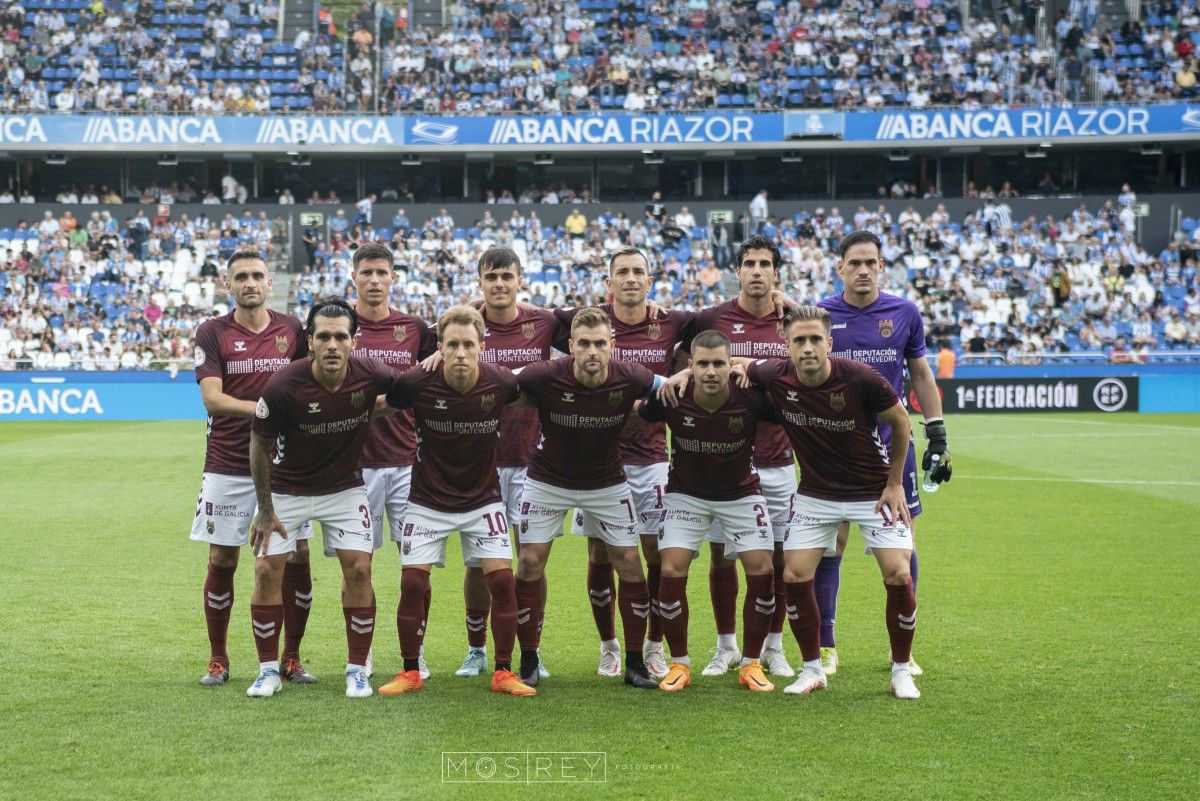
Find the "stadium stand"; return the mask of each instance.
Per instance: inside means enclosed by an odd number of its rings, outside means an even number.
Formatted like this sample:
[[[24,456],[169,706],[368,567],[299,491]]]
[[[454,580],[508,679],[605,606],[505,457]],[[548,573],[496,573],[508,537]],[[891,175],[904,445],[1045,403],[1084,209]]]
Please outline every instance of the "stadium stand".
[[[1118,198],[1056,218],[1013,220],[1003,200],[986,200],[964,219],[952,219],[941,205],[925,216],[910,207],[893,217],[885,208],[818,206],[783,219],[769,218],[763,233],[778,240],[784,253],[783,286],[796,301],[811,302],[840,290],[832,255],[842,234],[853,229],[873,230],[883,238],[889,289],[909,295],[923,309],[931,348],[947,341],[961,356],[1021,364],[1066,355],[1085,361],[1108,360],[1115,346],[1128,344],[1130,357],[1170,359],[1200,347],[1200,285],[1197,281],[1198,227],[1194,217],[1181,217],[1176,238],[1155,255],[1136,244],[1130,225],[1134,193],[1122,192]],[[36,224],[0,230],[0,369],[148,369],[178,365],[189,356],[189,333],[202,319],[225,310],[218,265],[236,246],[258,247],[270,261],[287,263],[287,226],[283,215],[221,208],[219,216],[147,217],[140,208],[122,222],[106,209],[95,210],[84,220],[46,210]],[[475,295],[474,261],[486,246],[514,247],[525,263],[527,302],[540,306],[603,303],[605,253],[628,241],[650,252],[655,273],[654,299],[666,308],[701,308],[737,294],[732,274],[718,267],[720,237],[681,208],[660,222],[579,205],[583,234],[574,237],[565,226],[543,225],[535,209],[512,208],[506,218],[489,210],[470,224],[443,211],[423,221],[409,221],[400,212],[371,226],[323,227],[304,232],[312,245],[294,259],[302,266],[291,282],[290,308],[302,317],[314,296],[353,294],[348,268],[354,247],[369,240],[390,242],[400,274],[392,301],[398,307],[427,319]],[[745,227],[735,224],[728,233],[731,244],[741,240]]]
[[[1118,99],[1141,102],[1195,97],[1200,20],[1195,0],[1143,4],[1143,15],[1113,28],[1089,11],[1095,4],[1077,1],[1050,27],[1010,5],[995,4],[994,12],[962,18],[959,5],[940,0],[875,4],[854,0],[732,2],[592,0],[448,3],[446,30],[409,24],[406,7],[387,3],[368,4],[349,18],[344,41],[325,11],[312,31],[303,30],[290,42],[280,41],[279,4],[172,0],[26,0],[8,5],[0,111],[80,111],[241,114],[298,111],[402,111],[464,115],[527,111],[828,108],[964,107]]]

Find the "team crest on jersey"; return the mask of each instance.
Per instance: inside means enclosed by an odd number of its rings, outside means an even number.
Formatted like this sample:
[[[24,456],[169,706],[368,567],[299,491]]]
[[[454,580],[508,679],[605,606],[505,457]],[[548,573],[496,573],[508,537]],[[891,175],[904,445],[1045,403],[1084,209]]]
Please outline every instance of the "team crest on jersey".
[[[786,338],[785,331],[785,324],[781,321],[777,327],[777,333],[780,339],[782,340]]]
[[[894,329],[894,322],[890,319],[882,319],[878,321],[878,329],[881,336],[888,339],[892,334]]]
[[[728,428],[731,433],[741,433],[744,427],[744,420],[742,416],[731,416],[728,420]]]
[[[652,340],[658,340],[661,335],[661,325],[657,322],[651,322],[647,328],[647,336]]]
[[[402,324],[393,326],[393,335],[396,341],[401,342],[407,338],[407,325]]]
[[[829,397],[830,406],[835,412],[839,412],[843,410],[845,406],[845,402],[844,393],[839,392],[837,393],[831,393]]]
[[[280,335],[275,337],[275,347],[280,354],[287,354],[289,347],[289,338],[285,335]]]
[[[527,339],[531,339],[534,337],[536,330],[535,326],[533,322],[527,322],[522,325],[521,330],[523,336]]]
[[[490,413],[495,407],[495,393],[493,393],[481,396],[481,408],[484,413]]]
[[[352,406],[357,407],[362,406],[365,399],[365,390],[357,390],[352,393],[350,398]]]
[[[609,406],[616,407],[620,406],[623,400],[624,394],[624,390],[614,390],[609,393],[608,398]]]

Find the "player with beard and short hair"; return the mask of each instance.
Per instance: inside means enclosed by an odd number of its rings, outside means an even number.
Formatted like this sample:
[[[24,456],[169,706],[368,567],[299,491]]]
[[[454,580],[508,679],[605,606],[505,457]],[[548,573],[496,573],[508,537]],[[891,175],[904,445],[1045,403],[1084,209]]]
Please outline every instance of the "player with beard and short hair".
[[[594,516],[620,580],[617,599],[622,619],[626,648],[625,683],[653,690],[658,684],[647,672],[642,653],[650,600],[638,553],[638,526],[633,499],[620,462],[620,436],[635,402],[662,381],[641,365],[611,359],[613,326],[604,309],[586,308],[576,314],[571,326],[570,357],[529,365],[518,375],[521,389],[538,411],[543,434],[532,458],[521,504],[519,567],[517,580],[518,632],[522,653],[519,676],[524,684],[537,685],[538,648],[544,608],[541,584],[552,543],[562,532],[562,524],[569,509],[578,508]]]
[[[773,570],[773,539],[766,503],[759,490],[758,477],[751,464],[758,422],[771,413],[760,390],[742,389],[731,381],[730,341],[718,331],[704,331],[692,339],[691,381],[686,384],[676,407],[665,406],[655,398],[643,404],[639,412],[644,419],[668,423],[671,430],[673,451],[658,544],[664,566],[658,603],[673,661],[659,688],[665,691],[681,691],[689,685],[691,664],[688,654],[688,604],[686,590],[688,570],[713,522],[718,521],[725,538],[724,551],[742,560],[748,587],[743,609],[744,638],[739,682],[753,692],[770,692],[775,686],[765,678],[759,657],[776,605]]]
[[[357,247],[352,258],[352,277],[357,295],[354,307],[360,325],[354,357],[379,359],[400,372],[412,367],[436,350],[436,339],[424,320],[392,308],[390,304],[391,290],[396,277],[393,253],[385,243],[375,242]],[[401,527],[408,501],[416,443],[416,436],[412,412],[406,411],[380,416],[371,423],[371,434],[364,446],[362,459],[363,477],[371,510],[374,544],[376,550],[384,543],[384,517],[386,513],[390,537],[400,549]],[[428,669],[422,660],[422,674],[428,678]],[[368,677],[374,668],[368,656]]]
[[[307,354],[307,342],[298,319],[267,309],[272,280],[266,264],[257,251],[237,250],[226,260],[225,283],[235,308],[226,315],[205,321],[197,329],[194,341],[195,374],[208,415],[206,456],[199,498],[190,539],[209,543],[208,569],[204,587],[204,609],[211,649],[209,667],[199,683],[210,686],[226,684],[229,674],[227,635],[234,599],[234,579],[241,547],[248,542],[250,522],[254,512],[255,497],[249,462],[251,424],[256,402],[273,373]],[[312,600],[308,542],[312,528],[307,525],[297,532],[296,557],[284,567],[283,584],[285,642],[283,652],[283,675],[297,684],[316,681],[301,663],[299,651]]]
[[[924,419],[927,445],[922,464],[935,484],[949,481],[952,473],[940,398],[935,379],[926,358],[925,331],[917,305],[907,299],[880,291],[880,279],[885,268],[880,239],[869,231],[855,231],[840,241],[837,271],[845,285],[841,295],[822,300],[817,304],[830,312],[836,350],[830,355],[866,363],[880,372],[898,395],[903,396],[905,367],[910,372],[912,389]],[[815,574],[815,592],[821,612],[821,642],[822,662],[827,675],[836,673],[838,661],[834,632],[842,555],[848,539],[849,523],[840,525],[836,548],[823,557]],[[909,514],[913,519],[912,529],[915,535],[915,518],[923,512],[918,491],[915,449],[910,441],[903,477]],[[915,548],[911,556],[910,570],[915,595],[918,576],[918,557]],[[890,442],[891,429],[883,424],[880,431],[884,442]],[[913,676],[923,673],[915,661],[909,661]]]
[[[781,332],[782,314],[775,301],[773,291],[778,281],[782,257],[777,245],[770,239],[755,235],[744,241],[736,252],[735,264],[741,288],[738,298],[700,312],[694,326],[696,332],[715,330],[729,337],[733,358],[786,357],[787,351]],[[787,530],[789,506],[796,482],[795,464],[786,433],[777,425],[764,422],[758,426],[753,461],[767,505],[775,542],[774,573],[776,608],[761,656],[762,665],[773,675],[788,677],[795,675],[783,651],[782,638],[784,614],[782,542]],[[736,609],[738,590],[736,561],[725,558],[725,534],[714,525],[707,535],[712,557],[709,576],[710,591],[718,637],[716,653],[701,673],[706,676],[721,676],[742,659],[736,645]],[[689,339],[681,343],[681,348],[690,349]]]
[[[379,689],[381,695],[393,695],[423,689],[418,659],[425,632],[426,609],[424,600],[430,588],[431,567],[444,566],[447,541],[453,530],[460,533],[465,564],[474,561],[483,572],[491,602],[495,663],[491,691],[522,696],[535,695],[537,691],[521,682],[511,671],[512,650],[517,626],[515,588],[508,525],[496,467],[499,431],[504,408],[520,398],[516,377],[504,367],[481,363],[485,322],[478,311],[468,306],[456,306],[443,313],[436,324],[442,367],[432,373],[419,366],[404,373],[387,397],[389,406],[415,410],[419,446],[410,501],[403,525],[401,595],[397,611],[397,625],[404,662],[403,671]]]
[[[569,324],[565,326],[552,312],[517,304],[517,297],[522,281],[522,266],[518,255],[510,248],[492,247],[481,254],[477,265],[480,289],[484,299],[481,310],[485,325],[484,342],[479,361],[513,370],[550,359],[552,348],[566,353]],[[519,545],[519,506],[533,449],[539,437],[539,424],[536,409],[510,404],[503,407],[500,419],[497,465],[501,493],[513,540]],[[486,668],[486,633],[492,596],[477,558],[467,558],[464,582],[468,652],[455,675],[462,677],[479,676]],[[440,354],[424,362],[430,370],[440,364]],[[539,660],[539,677],[548,678],[550,673]],[[545,582],[542,578],[542,596],[545,603]]]
[[[346,696],[360,698],[372,695],[366,668],[375,622],[375,600],[371,582],[371,559],[375,547],[371,512],[362,476],[361,457],[377,398],[392,389],[399,375],[381,361],[354,357],[358,321],[352,307],[336,297],[316,300],[305,327],[311,356],[288,365],[273,376],[256,405],[250,448],[250,460],[258,506],[249,534],[257,560],[251,609],[253,630],[260,663],[259,675],[246,693],[253,697],[269,697],[280,691],[278,637],[283,615],[280,586],[285,563],[296,548],[296,532],[312,520],[322,523],[325,551],[335,553],[343,571],[342,599],[349,655],[346,670]]]
[[[919,699],[909,663],[916,622],[916,604],[909,567],[913,541],[903,475],[909,443],[908,415],[894,390],[876,370],[857,361],[828,357],[832,344],[830,316],[825,309],[808,305],[791,311],[784,322],[789,352],[788,360],[758,360],[746,369],[752,382],[766,391],[777,416],[791,440],[800,464],[800,478],[784,543],[787,614],[804,659],[800,675],[783,692],[800,696],[825,687],[828,680],[820,661],[820,617],[812,581],[823,553],[835,544],[838,528],[845,522],[858,523],[866,545],[879,564],[887,593],[886,622],[892,652],[891,689],[899,699]],[[892,427],[892,441],[885,446],[879,429],[882,423]]]
[[[678,343],[691,335],[696,313],[678,310],[654,314],[647,300],[652,282],[649,259],[636,247],[623,247],[610,253],[607,286],[613,301],[601,308],[608,314],[614,333],[612,359],[641,364],[658,375],[672,374],[681,360],[686,365],[686,355],[677,350]],[[647,582],[652,604],[647,639],[641,650],[649,674],[658,679],[667,674],[663,644],[663,626],[657,608],[661,569],[657,540],[668,469],[665,426],[660,422],[634,418],[621,433],[620,452],[624,473],[632,493],[642,549],[647,565]],[[588,536],[588,596],[601,641],[599,675],[614,677],[622,674],[620,641],[616,638],[613,596],[615,590],[614,571],[608,559],[607,547],[591,517],[581,510],[575,515],[573,531]],[[555,313],[569,327],[577,309],[563,309]]]

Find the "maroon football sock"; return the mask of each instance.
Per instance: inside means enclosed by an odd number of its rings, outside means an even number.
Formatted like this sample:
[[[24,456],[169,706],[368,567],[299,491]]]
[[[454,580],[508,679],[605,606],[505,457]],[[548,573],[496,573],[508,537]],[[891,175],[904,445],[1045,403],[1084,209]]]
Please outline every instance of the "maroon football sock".
[[[887,593],[886,616],[887,628],[891,645],[893,663],[904,664],[910,662],[912,644],[915,632],[916,618],[916,602],[911,580],[903,585],[885,584]]]
[[[786,582],[787,612],[792,631],[800,647],[804,662],[820,659],[820,612],[817,604],[813,586],[813,580],[803,582]]]
[[[743,641],[742,654],[745,659],[758,659],[778,602],[774,587],[774,576],[769,574],[747,576],[747,594],[743,603]]]
[[[486,646],[489,609],[469,608],[466,611],[466,624],[468,644],[470,648],[482,649]]]
[[[645,638],[649,613],[649,595],[645,580],[633,581],[620,580],[618,590],[618,605],[620,609],[626,653],[641,655]]]
[[[779,634],[783,632],[787,601],[784,577],[784,569],[782,565],[774,565],[773,582],[775,597],[775,606],[769,626],[769,632]]]
[[[210,658],[219,661],[228,667],[227,636],[234,597],[234,578],[236,567],[216,566],[210,561],[208,565],[206,578],[204,584],[205,616],[210,644]]]
[[[497,664],[511,665],[513,646],[517,629],[517,607],[515,589],[515,580],[511,569],[503,568],[486,574],[485,579],[491,598],[492,613],[491,617],[494,654],[494,658]]]
[[[657,608],[661,577],[661,564],[647,564],[647,587],[651,601],[650,616],[648,623],[648,630],[647,639],[654,642],[661,643],[663,639],[664,627]]]
[[[659,586],[658,606],[660,611],[662,628],[669,646],[672,658],[677,659],[688,655],[688,626],[689,612],[686,592],[687,576],[677,577],[663,576],[660,581]]]
[[[738,591],[738,578],[736,563],[720,558],[714,558],[709,571],[709,586],[717,634],[736,634],[736,606]]]
[[[255,642],[259,663],[279,661],[279,637],[284,615],[283,608],[281,604],[265,605],[251,604],[252,627],[255,637]]]
[[[517,634],[522,652],[536,651],[539,646],[542,616],[543,612],[540,582],[536,580],[530,581],[515,578],[515,585]]]
[[[365,666],[372,642],[377,607],[373,604],[365,607],[343,607],[348,649],[348,664],[361,666]]]
[[[401,576],[401,594],[397,609],[397,627],[402,657],[406,659],[418,659],[423,638],[426,611],[425,604],[426,593],[430,590],[429,572],[415,568],[403,568]]]
[[[295,657],[299,658],[301,642],[304,635],[312,601],[312,582],[310,564],[289,562],[285,565],[282,583],[282,593],[284,613],[284,637],[283,658]]]
[[[611,563],[596,563],[589,560],[587,572],[587,587],[591,608],[599,636],[603,642],[616,639],[614,606],[615,582],[614,570]]]

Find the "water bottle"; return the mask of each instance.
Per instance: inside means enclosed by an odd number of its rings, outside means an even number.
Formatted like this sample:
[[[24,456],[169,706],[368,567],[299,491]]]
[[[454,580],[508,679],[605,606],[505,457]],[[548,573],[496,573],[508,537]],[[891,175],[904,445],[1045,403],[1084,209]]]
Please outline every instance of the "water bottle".
[[[936,469],[940,462],[940,455],[936,454],[930,454],[930,468],[924,471],[921,489],[927,493],[934,493],[938,491],[940,484],[932,480],[931,473]]]

